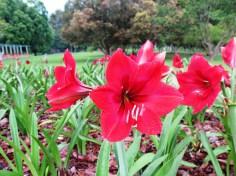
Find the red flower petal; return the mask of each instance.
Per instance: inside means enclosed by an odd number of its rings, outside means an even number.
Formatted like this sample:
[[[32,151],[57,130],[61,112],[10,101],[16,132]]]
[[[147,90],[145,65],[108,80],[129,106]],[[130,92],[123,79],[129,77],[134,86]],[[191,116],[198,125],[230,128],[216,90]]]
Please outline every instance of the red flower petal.
[[[121,49],[118,49],[111,57],[110,61],[108,64],[106,72],[106,77],[108,84],[116,87],[120,88],[123,83],[128,81],[129,79],[129,75],[136,71],[138,67],[136,63],[131,59],[125,55]]]
[[[146,107],[154,112],[155,112],[156,115],[161,116],[165,115],[170,112],[175,108],[182,103],[183,99],[183,96],[178,90],[171,86],[167,85],[163,83],[158,83],[160,84],[154,85],[152,86],[154,91],[151,95],[147,97],[145,104]]]
[[[203,72],[203,70],[206,70],[212,67],[210,65],[208,62],[203,56],[204,55],[198,54],[194,54],[191,59],[190,63],[188,67],[188,71],[193,72]]]
[[[165,59],[166,53],[164,52],[159,53],[155,52],[154,51],[154,46],[148,39],[146,42],[141,48],[138,52],[137,56],[136,56],[132,54],[131,53],[130,58],[136,62],[139,66],[145,65],[145,66],[151,63],[155,62],[155,64],[159,65],[160,68],[158,68],[161,72],[162,77],[165,77],[168,71],[169,71],[169,67],[165,65]]]
[[[138,64],[142,64],[148,62],[152,60],[154,56],[154,50],[153,52],[154,45],[153,47],[152,41],[151,43],[148,39],[138,52],[137,57],[136,59]]]
[[[101,109],[107,111],[118,111],[118,109],[120,105],[121,100],[121,96],[119,91],[115,90],[111,87],[107,86],[102,86],[93,90],[90,94],[90,96],[94,103]]]
[[[62,66],[57,66],[54,70],[54,74],[57,82],[62,83],[62,84],[65,83],[65,79],[64,75],[65,77],[66,68]]]
[[[162,129],[162,123],[160,117],[150,110],[149,109],[145,109],[142,115],[142,116],[139,117],[137,121],[137,129],[141,132],[147,135],[153,135],[160,134]]]
[[[75,103],[78,99],[79,98],[75,97],[70,99],[69,100],[64,102],[65,103],[55,101],[50,103],[51,107],[51,108],[47,110],[48,112],[59,111],[59,110],[68,108]]]
[[[142,90],[146,93],[150,94],[150,92],[148,92],[153,90],[153,84],[156,85],[159,83],[162,77],[162,65],[158,64],[160,63],[153,62],[150,62],[140,65],[134,74],[130,75],[129,84],[128,90],[129,89],[133,91],[133,92],[137,92]]]
[[[113,113],[109,111],[108,112],[103,111],[101,115],[101,120],[102,136],[106,139],[112,142],[116,142],[121,140],[128,136],[131,130],[132,123],[128,122],[127,124],[127,121],[126,116],[124,112],[117,113]]]
[[[69,107],[68,103],[69,104],[72,105],[76,103],[77,101],[78,100],[84,98],[89,95],[90,89],[82,87],[83,86],[74,84],[76,85],[65,86],[62,88],[58,87],[56,84],[50,88],[47,93],[46,96],[47,97],[49,101],[48,102],[51,106],[55,106],[60,107],[61,105],[61,109],[63,109]]]
[[[154,50],[154,46],[148,39],[138,52],[136,59],[135,59],[138,64],[140,65],[148,62],[153,62],[153,61],[157,62],[164,63],[166,53],[165,52],[159,53],[155,53]]]
[[[74,70],[75,70],[76,64],[76,63],[72,55],[68,49],[67,49],[64,54],[64,62],[66,66],[66,68],[70,69],[68,68],[70,68]]]

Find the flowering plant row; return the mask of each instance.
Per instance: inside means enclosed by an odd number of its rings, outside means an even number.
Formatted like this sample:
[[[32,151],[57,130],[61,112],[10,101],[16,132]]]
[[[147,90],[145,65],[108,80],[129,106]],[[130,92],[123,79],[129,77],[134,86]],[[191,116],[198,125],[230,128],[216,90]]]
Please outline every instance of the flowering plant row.
[[[191,58],[186,68],[180,54],[175,54],[173,61],[174,70],[171,70],[165,63],[165,52],[155,52],[153,44],[148,41],[140,48],[136,55],[127,55],[121,49],[117,49],[112,55],[102,58],[102,63],[107,62],[105,77],[106,81],[104,85],[94,86],[90,86],[83,83],[76,72],[76,63],[71,53],[67,50],[64,55],[64,60],[65,66],[57,66],[54,71],[56,82],[48,91],[46,96],[51,107],[48,111],[57,111],[68,108],[74,104],[79,100],[89,97],[100,110],[100,118],[101,130],[104,140],[104,144],[101,149],[101,154],[108,142],[117,144],[117,152],[119,160],[119,167],[123,156],[118,153],[122,149],[119,142],[123,140],[130,135],[132,129],[136,129],[140,132],[147,135],[157,135],[166,129],[162,129],[162,118],[181,105],[185,105],[193,109],[193,114],[197,114],[204,111],[213,105],[221,91],[223,92],[225,108],[222,117],[226,119],[224,125],[227,132],[227,140],[231,147],[234,164],[236,169],[236,121],[235,117],[236,111],[235,81],[236,59],[236,41],[233,37],[225,47],[222,47],[222,57],[225,63],[229,65],[232,71],[231,76],[221,65],[213,66],[207,61],[201,53],[194,54]],[[175,76],[171,79],[176,79],[178,84],[174,85],[167,81],[171,74]],[[231,94],[225,93],[226,87],[231,87]]]

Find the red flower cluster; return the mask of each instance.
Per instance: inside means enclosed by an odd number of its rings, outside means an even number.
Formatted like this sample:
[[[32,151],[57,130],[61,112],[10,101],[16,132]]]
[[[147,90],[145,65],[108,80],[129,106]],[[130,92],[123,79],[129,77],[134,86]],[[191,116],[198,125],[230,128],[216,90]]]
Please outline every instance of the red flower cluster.
[[[128,136],[132,127],[136,126],[138,130],[146,134],[157,134],[161,132],[161,116],[165,115],[179,105],[183,99],[182,94],[178,92],[178,90],[162,82],[162,77],[166,74],[169,69],[164,63],[165,53],[155,53],[153,49],[153,44],[149,41],[147,41],[138,52],[134,59],[124,54],[122,50],[118,49],[110,58],[106,72],[106,78],[107,82],[105,86],[98,87],[90,92],[92,88],[90,88],[79,81],[75,73],[75,62],[71,55],[67,50],[65,53],[64,60],[66,67],[55,67],[55,75],[57,83],[52,86],[46,95],[51,106],[51,111],[61,110],[59,109],[67,108],[73,104],[78,100],[86,96],[90,93],[90,97],[101,110],[101,119],[102,135],[110,141],[118,141],[123,139]]]
[[[46,95],[49,101],[48,103],[52,106],[49,110],[50,111],[55,111],[67,108],[74,104],[78,100],[83,98],[89,95],[89,93],[91,90],[91,88],[85,85],[77,78],[76,73],[76,63],[73,57],[68,50],[67,50],[64,55],[64,62],[66,66],[67,67],[60,66],[56,67],[54,71],[56,80],[56,82],[48,91]]]
[[[160,133],[162,128],[161,117],[165,115],[181,104],[190,106],[194,109],[194,113],[200,112],[206,107],[210,107],[214,102],[221,89],[221,81],[225,81],[228,85],[230,81],[229,75],[222,66],[211,66],[207,61],[202,54],[198,53],[192,56],[189,66],[185,72],[177,73],[177,79],[180,86],[178,90],[171,86],[164,83],[161,79],[168,73],[169,69],[165,64],[165,52],[160,53],[154,52],[154,45],[148,40],[141,48],[136,55],[127,56],[120,48],[110,56],[106,56],[93,62],[95,63],[99,62],[103,63],[108,61],[106,72],[106,84],[97,88],[93,89],[88,86],[83,84],[78,78],[75,71],[76,63],[69,51],[65,51],[64,59],[65,67],[60,66],[55,68],[56,83],[51,87],[46,95],[51,106],[51,111],[54,111],[69,107],[78,100],[90,95],[90,97],[101,111],[101,125],[103,137],[112,142],[121,140],[128,136],[132,128],[135,127],[141,132],[145,134],[151,135]],[[235,39],[231,39],[229,43],[222,49],[222,56],[227,64],[232,67],[236,67],[236,50]],[[183,62],[179,54],[175,54],[173,61],[173,66],[177,68],[183,68]]]
[[[96,64],[104,64],[109,61],[110,57],[109,55],[105,55],[105,56],[101,58],[96,59],[91,63],[95,65]]]

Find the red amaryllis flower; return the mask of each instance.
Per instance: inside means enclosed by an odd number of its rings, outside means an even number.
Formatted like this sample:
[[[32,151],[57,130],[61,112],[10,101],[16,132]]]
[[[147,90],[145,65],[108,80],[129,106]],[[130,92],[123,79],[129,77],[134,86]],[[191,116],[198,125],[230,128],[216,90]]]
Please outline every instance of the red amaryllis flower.
[[[230,67],[235,68],[236,68],[236,38],[232,38],[228,43],[226,46],[221,48],[222,57],[225,63],[229,65]]]
[[[163,77],[168,73],[169,69],[169,67],[165,65],[165,60],[166,52],[160,52],[162,53],[154,52],[154,45],[148,39],[138,52],[136,57],[132,56],[131,57],[135,60],[138,65],[147,64],[145,65],[150,65],[150,63],[155,64],[159,66],[159,69],[157,70],[161,71]]]
[[[174,88],[161,82],[161,73],[158,66],[153,65],[154,69],[150,69],[151,67],[144,65],[139,65],[129,57],[125,55],[121,49],[118,49],[111,57],[110,61],[107,66],[106,75],[107,84],[97,88],[90,93],[90,96],[94,102],[101,110],[101,125],[103,137],[113,142],[121,140],[128,136],[133,125],[136,126],[139,131],[146,134],[157,134],[161,132],[161,116],[166,114],[179,105],[183,98],[181,94]]]
[[[206,107],[210,107],[214,102],[217,96],[221,89],[221,85],[222,73],[218,66],[211,66],[203,56],[198,54],[199,55],[194,55],[191,59],[190,63],[186,72],[177,74],[177,78],[180,85],[179,91],[184,94],[184,99],[183,104],[190,106],[192,106],[194,110],[194,113],[200,112],[202,110]]]
[[[176,68],[183,68],[184,67],[182,58],[181,58],[180,54],[176,53],[173,57],[173,58],[172,62],[173,60],[172,65]]]
[[[76,63],[73,57],[69,51],[67,50],[64,54],[64,62],[66,67],[60,66],[56,67],[54,71],[56,82],[48,91],[46,95],[49,101],[48,102],[51,106],[52,107],[48,110],[51,111],[55,111],[70,107],[72,104],[76,103],[76,101],[83,98],[87,96],[91,90],[91,88],[85,85],[77,78],[76,73]]]
[[[26,60],[26,64],[29,65],[30,63],[30,61],[28,60]]]

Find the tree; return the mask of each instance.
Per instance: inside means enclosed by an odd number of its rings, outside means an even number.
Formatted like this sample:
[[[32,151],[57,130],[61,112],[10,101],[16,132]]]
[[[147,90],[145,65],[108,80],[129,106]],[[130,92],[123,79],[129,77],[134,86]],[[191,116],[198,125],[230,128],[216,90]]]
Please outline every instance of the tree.
[[[63,52],[68,46],[68,45],[64,40],[61,35],[61,31],[63,24],[63,18],[64,12],[59,10],[58,9],[55,13],[50,16],[50,20],[49,20],[52,27],[54,31],[54,38],[52,46],[52,49],[55,51]]]
[[[129,33],[131,40],[131,44],[135,44],[139,46],[143,43],[148,39],[153,40],[157,40],[157,27],[155,24],[155,22],[153,16],[155,16],[156,12],[156,4],[154,1],[150,0],[144,0],[140,2],[136,13],[134,17],[131,21],[132,23],[130,31],[129,29]]]
[[[40,15],[33,7],[29,8],[28,9],[28,13],[31,19],[33,19],[33,24],[32,37],[30,43],[29,43],[31,47],[32,52],[36,54],[38,52],[48,52],[51,47],[53,39],[53,35],[52,31],[53,31],[47,20],[44,15]]]
[[[183,46],[185,45],[184,41],[184,37],[186,34],[188,27],[186,27],[187,25],[183,20],[183,16],[186,4],[185,5],[185,1],[177,0],[161,0],[157,1],[157,12],[155,18],[155,22],[157,26],[158,37],[157,40],[158,44],[163,46],[170,45],[179,46]]]
[[[148,11],[153,11],[155,14],[155,6],[148,5],[148,2],[155,3],[151,0],[144,0],[146,1],[138,0],[92,0],[88,1],[80,0],[70,0],[67,4],[65,10],[65,24],[62,30],[62,34],[65,39],[70,43],[76,45],[85,44],[89,45],[91,44],[103,50],[104,52],[109,53],[115,48],[120,47],[125,48],[132,43],[139,43],[143,41],[146,34],[151,35],[152,28],[146,30],[142,30],[144,27],[146,22],[150,23],[149,27],[151,27],[151,23],[150,14]],[[137,35],[142,36],[140,39],[133,39]],[[133,35],[134,30],[136,30],[136,35]],[[142,13],[143,10],[146,13]]]
[[[33,1],[30,7],[21,0],[0,0],[0,32],[1,30],[0,41],[1,43],[18,44],[23,44],[30,45],[32,52],[36,54],[38,52],[46,52],[50,48],[52,39],[53,39],[52,30],[48,23],[47,14],[46,10],[43,4],[39,1]]]
[[[184,18],[190,24],[189,30],[197,34],[202,45],[207,51],[211,59],[219,53],[219,50],[223,43],[236,33],[236,13],[234,9],[236,8],[236,1],[218,0],[203,0],[193,1],[189,0],[186,4]]]

